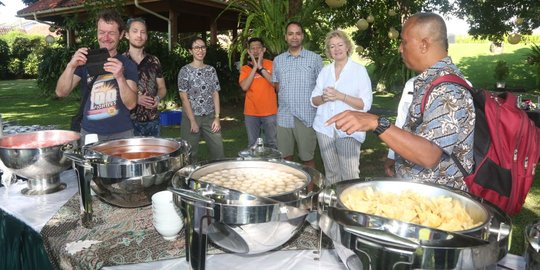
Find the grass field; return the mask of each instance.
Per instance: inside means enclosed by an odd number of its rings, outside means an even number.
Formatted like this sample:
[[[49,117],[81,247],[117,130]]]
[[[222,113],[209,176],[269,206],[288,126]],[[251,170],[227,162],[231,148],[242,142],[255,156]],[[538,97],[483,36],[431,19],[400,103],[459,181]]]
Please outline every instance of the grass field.
[[[502,54],[494,54],[489,51],[489,43],[474,43],[466,44],[458,43],[456,44],[450,44],[449,53],[453,60],[473,84],[477,88],[493,89],[495,87],[494,68],[496,62],[500,60],[507,61],[509,68],[509,76],[506,82],[506,87],[512,89],[521,89],[528,92],[540,90],[540,85],[537,84],[537,78],[540,74],[534,74],[534,70],[526,61],[528,52],[530,54],[530,45],[526,45],[522,43],[514,45],[505,43]]]
[[[10,121],[23,125],[55,125],[61,129],[68,129],[71,116],[78,110],[78,96],[74,95],[61,99],[45,98],[41,96],[34,80],[17,80],[15,81],[0,81],[0,113],[5,121]],[[525,64],[525,56],[528,52],[528,45],[511,45],[505,44],[504,53],[496,55],[489,52],[489,44],[478,44],[451,44],[449,52],[453,59],[476,87],[493,89],[495,81],[492,75],[494,63],[501,58],[510,64],[510,76],[506,83],[508,88],[522,88],[530,93],[540,94],[540,87],[536,84],[536,78],[531,68]],[[241,150],[247,147],[247,140],[243,120],[242,107],[223,106],[222,115],[222,122],[225,153],[229,157],[234,157]],[[526,224],[540,217],[540,168],[537,168],[536,178],[523,210],[512,219],[514,223],[510,253],[521,255],[524,247],[523,229]],[[384,177],[383,164],[388,148],[369,132],[362,147],[361,164],[361,177]],[[389,94],[378,93],[374,98],[373,109],[393,118],[400,98]],[[180,128],[176,127],[162,127],[162,137],[180,137]],[[200,148],[200,160],[204,160],[206,156],[206,148],[203,142]],[[324,171],[317,149],[317,167],[320,171]]]

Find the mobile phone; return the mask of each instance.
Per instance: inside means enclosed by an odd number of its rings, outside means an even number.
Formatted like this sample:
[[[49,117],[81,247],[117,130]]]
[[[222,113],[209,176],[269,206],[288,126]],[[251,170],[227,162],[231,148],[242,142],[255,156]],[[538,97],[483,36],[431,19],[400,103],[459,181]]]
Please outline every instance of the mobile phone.
[[[89,75],[91,77],[107,73],[103,68],[103,65],[107,62],[107,58],[110,58],[109,53],[107,49],[105,48],[100,48],[98,49],[92,49],[88,51],[87,58],[87,63],[86,63]]]

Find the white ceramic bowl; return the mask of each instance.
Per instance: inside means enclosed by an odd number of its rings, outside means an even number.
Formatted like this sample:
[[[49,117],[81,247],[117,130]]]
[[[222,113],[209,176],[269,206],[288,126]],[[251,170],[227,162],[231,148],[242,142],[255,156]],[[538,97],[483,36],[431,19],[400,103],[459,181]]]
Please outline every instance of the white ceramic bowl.
[[[175,240],[178,234],[182,228],[184,224],[166,224],[168,225],[161,224],[157,223],[159,224],[154,224],[155,229],[162,235],[165,240]]]

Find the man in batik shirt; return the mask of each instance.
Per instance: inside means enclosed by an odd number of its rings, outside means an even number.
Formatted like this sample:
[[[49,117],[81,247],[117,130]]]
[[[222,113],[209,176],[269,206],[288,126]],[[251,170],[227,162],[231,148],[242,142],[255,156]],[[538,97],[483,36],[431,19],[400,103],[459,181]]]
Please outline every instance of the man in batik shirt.
[[[166,94],[166,87],[161,68],[160,62],[158,58],[145,52],[144,49],[145,44],[148,39],[147,27],[145,22],[141,17],[127,20],[127,27],[125,36],[129,43],[129,50],[123,54],[137,64],[139,78],[138,85],[138,98],[136,108],[131,111],[131,118],[133,122],[135,136],[160,136],[160,118],[158,107],[160,101]]]

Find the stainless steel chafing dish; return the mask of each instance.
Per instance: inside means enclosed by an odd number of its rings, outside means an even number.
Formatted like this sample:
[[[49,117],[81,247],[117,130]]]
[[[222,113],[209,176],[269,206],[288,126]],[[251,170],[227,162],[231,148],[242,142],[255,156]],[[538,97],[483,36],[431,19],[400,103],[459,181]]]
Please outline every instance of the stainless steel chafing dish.
[[[319,212],[320,216],[319,224],[323,232],[333,240],[342,260],[349,269],[478,269],[493,265],[507,254],[509,237],[511,230],[511,220],[503,211],[465,192],[427,183],[410,182],[396,179],[374,179],[370,182],[356,179],[338,183],[324,189],[319,196]],[[398,193],[407,190],[412,190],[428,197],[439,196],[443,195],[460,201],[467,211],[480,225],[465,231],[450,232],[350,210],[341,203],[339,198],[343,191],[351,187],[370,187],[375,190]]]
[[[92,207],[90,189],[94,191],[101,199],[113,205],[123,207],[141,207],[151,204],[151,197],[154,193],[166,189],[174,172],[186,165],[190,162],[190,147],[188,143],[182,140],[148,137],[136,137],[131,138],[97,142],[83,146],[80,152],[70,150],[64,153],[68,158],[72,159],[79,178],[79,184],[83,214],[83,223],[89,227],[92,214]]]
[[[63,153],[63,149],[78,148],[79,144],[80,134],[76,132],[63,130],[46,130],[2,136],[0,139],[0,159],[7,169],[16,174],[28,179],[28,188],[23,189],[22,193],[26,195],[35,195],[52,193],[63,190],[66,185],[60,182],[60,173],[71,166],[71,162]]]
[[[540,269],[540,218],[532,222],[526,226],[524,233],[525,241],[525,253],[524,255],[527,267],[527,269]]]
[[[171,190],[180,196],[181,207],[185,212],[186,220],[186,234],[187,258],[193,269],[204,269],[208,236],[215,244],[232,252],[246,254],[255,254],[271,250],[287,242],[301,227],[305,220],[306,216],[317,205],[314,201],[324,180],[323,176],[316,170],[291,162],[272,160],[236,160],[215,161],[188,166],[178,171],[173,177]],[[231,189],[224,188],[198,180],[203,176],[210,172],[222,170],[228,168],[263,168],[282,171],[288,171],[305,175],[306,183],[301,187],[289,192],[270,197],[261,197]]]

